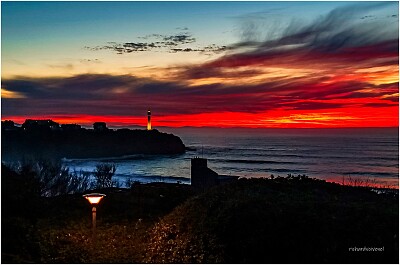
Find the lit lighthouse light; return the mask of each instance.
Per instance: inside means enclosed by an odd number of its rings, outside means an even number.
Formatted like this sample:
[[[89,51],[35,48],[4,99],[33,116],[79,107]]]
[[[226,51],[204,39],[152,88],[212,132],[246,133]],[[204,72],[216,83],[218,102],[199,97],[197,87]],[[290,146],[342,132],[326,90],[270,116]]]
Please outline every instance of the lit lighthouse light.
[[[150,108],[147,113],[148,113],[147,128],[147,130],[151,130],[152,129],[151,124],[151,113]]]

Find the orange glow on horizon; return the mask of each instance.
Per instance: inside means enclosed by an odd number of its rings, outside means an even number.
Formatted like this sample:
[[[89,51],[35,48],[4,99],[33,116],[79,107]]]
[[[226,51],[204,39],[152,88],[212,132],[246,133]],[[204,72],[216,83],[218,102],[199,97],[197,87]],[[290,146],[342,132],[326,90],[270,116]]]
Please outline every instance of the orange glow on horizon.
[[[236,127],[259,128],[330,128],[353,127],[399,127],[399,110],[398,105],[387,107],[365,107],[361,108],[355,107],[351,107],[335,109],[313,110],[300,110],[282,109],[256,113],[227,112],[173,115],[154,115],[152,118],[152,124],[155,129],[157,126],[168,127],[183,127],[187,126],[196,127]],[[51,119],[62,124],[71,123],[75,123],[86,126],[91,127],[94,122],[99,121],[106,122],[108,126],[140,126],[146,128],[147,124],[147,116],[100,116],[80,114],[76,115],[70,115],[26,116],[3,116],[1,120],[13,120],[14,122],[22,124],[27,119]],[[356,104],[358,99],[352,99]],[[373,118],[370,117],[373,112]]]

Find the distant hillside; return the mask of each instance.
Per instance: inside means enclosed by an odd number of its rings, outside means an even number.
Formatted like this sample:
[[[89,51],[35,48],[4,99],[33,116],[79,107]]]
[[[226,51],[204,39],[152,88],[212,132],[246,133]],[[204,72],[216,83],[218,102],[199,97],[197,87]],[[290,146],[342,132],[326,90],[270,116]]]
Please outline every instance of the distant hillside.
[[[242,180],[228,185],[214,188],[208,192],[191,199],[156,224],[150,234],[150,242],[146,252],[147,257],[146,262],[157,263],[399,263],[398,232],[398,198],[396,194],[379,195],[363,188],[345,187],[339,185],[311,179],[291,180],[282,178],[273,180],[261,179]],[[367,247],[379,248],[380,250],[366,252],[354,251],[354,247],[362,248]]]
[[[2,125],[2,160],[10,160],[19,159],[22,157],[41,157],[45,158],[49,157],[54,158],[84,158],[107,157],[119,156],[135,154],[177,154],[185,152],[185,147],[181,139],[175,135],[163,133],[156,130],[151,131],[122,129],[116,130],[105,130],[99,131],[81,128],[72,130],[64,130],[60,129],[54,130],[47,128],[37,128],[26,130],[22,129],[5,130]]]

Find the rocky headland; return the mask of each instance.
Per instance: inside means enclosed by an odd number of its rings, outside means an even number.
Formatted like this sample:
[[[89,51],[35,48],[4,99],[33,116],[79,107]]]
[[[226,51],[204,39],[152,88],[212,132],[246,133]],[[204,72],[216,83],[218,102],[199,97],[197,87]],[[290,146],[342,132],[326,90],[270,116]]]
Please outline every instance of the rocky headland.
[[[107,128],[105,123],[95,123],[93,129],[86,129],[77,124],[60,125],[50,120],[27,120],[21,127],[17,127],[10,121],[2,121],[2,160],[11,160],[20,159],[24,157],[61,158],[88,158],[113,157],[137,154],[179,154],[185,152],[185,146],[180,138],[176,135],[159,132],[158,130],[120,129],[115,130]]]

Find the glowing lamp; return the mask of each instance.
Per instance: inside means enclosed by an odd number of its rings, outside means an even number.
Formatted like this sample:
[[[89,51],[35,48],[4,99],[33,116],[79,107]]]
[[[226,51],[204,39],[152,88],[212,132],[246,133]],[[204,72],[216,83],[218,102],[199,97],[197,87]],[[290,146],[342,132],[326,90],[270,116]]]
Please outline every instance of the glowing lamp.
[[[92,193],[90,194],[86,194],[82,196],[87,199],[93,207],[92,208],[92,234],[93,242],[97,241],[96,240],[96,206],[100,201],[100,200],[107,195],[104,194],[96,193]]]
[[[92,193],[90,194],[86,194],[82,196],[87,199],[90,203],[90,204],[94,205],[94,206],[98,204],[102,198],[106,196],[105,194],[96,193]]]

